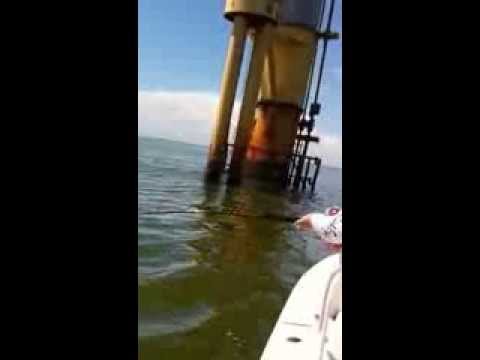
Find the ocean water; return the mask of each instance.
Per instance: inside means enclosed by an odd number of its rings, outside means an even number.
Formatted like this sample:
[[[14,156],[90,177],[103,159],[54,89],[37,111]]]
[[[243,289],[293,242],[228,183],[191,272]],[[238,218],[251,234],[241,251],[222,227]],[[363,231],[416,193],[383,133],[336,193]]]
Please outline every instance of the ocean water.
[[[138,336],[140,360],[194,359],[199,360],[259,359],[271,331],[292,287],[301,275],[316,262],[329,254],[312,235],[298,232],[286,218],[298,216],[313,211],[321,211],[332,205],[342,205],[341,169],[321,168],[315,196],[309,196],[286,193],[281,194],[252,187],[227,188],[223,185],[207,185],[202,182],[207,153],[206,147],[150,138],[139,138],[138,181],[138,264],[139,289]]]

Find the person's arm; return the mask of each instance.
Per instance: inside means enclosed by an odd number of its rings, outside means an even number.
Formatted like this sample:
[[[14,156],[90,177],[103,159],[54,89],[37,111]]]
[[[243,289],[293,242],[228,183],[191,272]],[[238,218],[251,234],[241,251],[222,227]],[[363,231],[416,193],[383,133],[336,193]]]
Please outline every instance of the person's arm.
[[[341,251],[342,245],[342,212],[340,208],[334,214],[327,209],[326,213],[311,213],[304,216],[297,220],[295,224],[301,230],[310,230],[315,232],[318,238],[325,242],[332,251]]]
[[[321,213],[311,213],[302,217],[296,221],[295,225],[301,230],[312,230],[318,233],[324,230],[332,223],[333,217],[325,215]]]
[[[300,230],[311,230],[312,228],[312,222],[311,220],[312,214],[308,214],[298,219],[295,223],[296,227]]]

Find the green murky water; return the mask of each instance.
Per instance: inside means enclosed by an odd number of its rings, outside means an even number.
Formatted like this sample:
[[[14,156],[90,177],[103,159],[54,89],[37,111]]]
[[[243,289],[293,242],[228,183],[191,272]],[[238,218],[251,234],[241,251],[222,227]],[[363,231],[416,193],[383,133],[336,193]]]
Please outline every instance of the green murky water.
[[[139,360],[184,359],[209,360],[258,359],[291,288],[304,271],[327,254],[314,238],[297,232],[290,222],[282,221],[281,216],[295,216],[314,210],[322,210],[329,205],[341,205],[341,170],[325,168],[321,170],[316,194],[313,198],[274,193],[249,187],[228,189],[223,186],[205,186],[202,178],[206,157],[205,147],[162,140],[139,138],[138,239],[139,267],[139,314]]]

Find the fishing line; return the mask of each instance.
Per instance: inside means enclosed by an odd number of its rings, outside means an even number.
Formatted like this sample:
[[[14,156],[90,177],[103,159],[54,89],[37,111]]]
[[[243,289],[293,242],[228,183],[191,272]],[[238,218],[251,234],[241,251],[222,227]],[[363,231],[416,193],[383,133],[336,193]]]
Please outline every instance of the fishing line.
[[[238,217],[251,218],[259,218],[266,219],[283,222],[287,222],[292,223],[299,219],[297,217],[291,216],[287,216],[275,214],[268,214],[270,213],[256,215],[236,212],[217,211],[207,210],[173,210],[171,211],[159,211],[145,212],[140,214],[140,216],[149,215],[158,215],[181,214],[198,214],[219,215],[234,216]]]

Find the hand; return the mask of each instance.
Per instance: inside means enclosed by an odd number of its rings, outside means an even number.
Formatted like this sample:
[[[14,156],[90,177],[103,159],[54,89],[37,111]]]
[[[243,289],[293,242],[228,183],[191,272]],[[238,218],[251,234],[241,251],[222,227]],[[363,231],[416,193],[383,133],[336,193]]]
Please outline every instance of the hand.
[[[309,214],[302,217],[295,222],[295,226],[300,230],[311,230],[312,228],[311,214]]]

